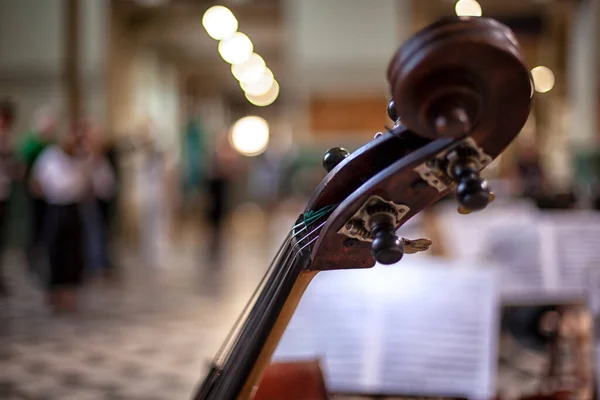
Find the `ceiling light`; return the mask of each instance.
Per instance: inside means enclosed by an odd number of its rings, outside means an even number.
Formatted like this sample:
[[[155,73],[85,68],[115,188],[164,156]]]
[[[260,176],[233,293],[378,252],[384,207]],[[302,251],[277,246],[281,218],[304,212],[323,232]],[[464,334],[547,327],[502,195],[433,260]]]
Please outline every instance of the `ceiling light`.
[[[531,70],[531,74],[533,79],[534,85],[535,90],[540,93],[545,93],[549,91],[554,87],[555,83],[555,77],[552,71],[548,67],[542,66],[537,66]]]
[[[469,16],[480,17],[482,14],[482,10],[480,4],[475,0],[458,0],[455,6],[455,11],[457,16]]]
[[[209,36],[217,40],[223,40],[232,37],[238,29],[238,21],[230,10],[223,6],[213,6],[205,12],[202,19],[202,23]]]
[[[258,80],[251,82],[241,82],[240,85],[245,92],[253,96],[261,96],[265,94],[269,91],[272,86],[274,81],[274,77],[272,71],[266,67],[262,75]]]
[[[264,152],[268,147],[270,131],[267,121],[260,117],[254,116],[247,116],[237,121],[232,127],[230,131],[230,142],[233,148],[241,154],[248,156],[255,156]]]
[[[249,59],[253,51],[253,45],[248,36],[240,32],[236,32],[233,36],[227,39],[220,41],[218,46],[218,50],[222,58],[227,62],[231,64],[238,64],[243,63]]]
[[[261,56],[253,52],[250,57],[243,63],[239,64],[233,64],[231,68],[232,72],[234,76],[238,81],[248,83],[256,81],[260,79],[263,75],[265,71],[266,67],[265,62]]]
[[[265,93],[263,95],[257,96],[252,95],[246,92],[245,95],[247,100],[252,104],[256,106],[263,107],[271,105],[278,97],[280,89],[278,82],[274,80],[272,84],[270,89]]]

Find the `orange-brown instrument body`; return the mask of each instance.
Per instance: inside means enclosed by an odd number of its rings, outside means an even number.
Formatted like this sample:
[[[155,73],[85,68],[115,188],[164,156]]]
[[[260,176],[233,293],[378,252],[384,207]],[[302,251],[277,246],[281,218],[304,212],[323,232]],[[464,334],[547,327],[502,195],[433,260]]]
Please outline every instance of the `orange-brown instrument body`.
[[[253,400],[327,400],[328,398],[324,377],[320,365],[319,360],[308,360],[310,361],[288,362],[279,362],[270,364],[265,371],[256,392],[253,397]]]

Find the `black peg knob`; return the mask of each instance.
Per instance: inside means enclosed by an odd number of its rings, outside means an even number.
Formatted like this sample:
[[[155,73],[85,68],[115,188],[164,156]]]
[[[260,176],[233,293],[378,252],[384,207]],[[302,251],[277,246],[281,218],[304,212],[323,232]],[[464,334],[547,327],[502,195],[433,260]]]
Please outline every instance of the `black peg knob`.
[[[485,209],[490,200],[490,191],[487,182],[483,179],[480,176],[478,167],[473,158],[467,156],[463,156],[452,165],[451,172],[454,179],[457,183],[457,191],[456,189],[457,200],[462,208],[469,211],[477,211]]]
[[[351,154],[345,149],[340,147],[335,147],[330,149],[325,153],[322,164],[325,170],[329,172],[333,169],[342,161]]]
[[[395,235],[395,228],[393,222],[393,216],[386,213],[381,213],[373,216],[370,221],[373,238],[371,249],[372,254],[376,261],[382,264],[393,264],[401,260],[404,253],[404,245],[402,240]]]
[[[390,119],[395,122],[397,121],[398,117],[397,112],[395,106],[395,102],[393,98],[389,101],[387,108],[387,114]]]
[[[372,254],[376,261],[386,265],[393,264],[401,260],[404,252],[404,248],[402,240],[392,233],[386,232],[382,232],[374,238],[372,245]]]
[[[489,202],[490,196],[490,191],[487,182],[483,179],[481,179],[478,173],[471,173],[461,178],[458,183],[457,190],[457,199],[460,205],[468,210],[475,211],[483,210]]]

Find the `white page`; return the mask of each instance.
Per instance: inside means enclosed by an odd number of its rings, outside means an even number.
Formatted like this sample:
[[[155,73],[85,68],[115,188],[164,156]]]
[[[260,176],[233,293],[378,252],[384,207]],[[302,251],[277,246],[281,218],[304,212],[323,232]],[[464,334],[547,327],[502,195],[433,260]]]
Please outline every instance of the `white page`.
[[[494,264],[497,269],[500,280],[500,290],[503,297],[517,296],[523,294],[544,292],[547,288],[548,273],[544,267],[549,264],[543,262],[541,250],[541,236],[538,224],[516,222],[503,222],[482,227],[481,234],[485,236],[482,245],[482,254],[486,261]]]
[[[336,271],[320,273],[309,287],[285,333],[275,354],[275,359],[294,359],[321,356],[329,390],[333,392],[468,396],[472,398],[488,398],[493,396],[496,365],[497,323],[497,293],[492,269],[458,268],[453,264],[422,257],[412,258],[408,256],[395,266],[378,266],[369,270]]]
[[[600,289],[600,268],[594,268],[589,270],[588,269],[587,279],[588,301],[588,305],[593,318],[594,342],[595,343],[594,360],[596,366],[600,365]],[[600,382],[600,369],[596,368],[595,372],[597,381]],[[597,390],[597,394],[600,395],[600,386]]]
[[[483,221],[479,232],[486,238],[482,241],[481,258],[495,265],[501,278],[501,291],[503,299],[510,303],[522,301],[531,302],[571,301],[584,298],[587,290],[586,275],[589,268],[600,268],[600,213],[562,212],[540,212],[533,221],[526,222],[522,220],[495,222]]]
[[[522,226],[534,225],[538,217],[539,212],[531,202],[520,200],[507,200],[497,199],[484,210],[466,215],[462,215],[457,212],[457,203],[451,202],[439,207],[436,212],[444,243],[451,257],[459,259],[480,259],[484,251],[485,242],[489,236],[494,234],[492,227],[509,224],[518,224]]]
[[[546,218],[553,227],[553,234],[552,250],[556,260],[557,276],[556,284],[550,289],[557,289],[585,296],[588,286],[587,279],[589,274],[587,270],[600,268],[600,213],[589,212],[585,213],[549,213]]]

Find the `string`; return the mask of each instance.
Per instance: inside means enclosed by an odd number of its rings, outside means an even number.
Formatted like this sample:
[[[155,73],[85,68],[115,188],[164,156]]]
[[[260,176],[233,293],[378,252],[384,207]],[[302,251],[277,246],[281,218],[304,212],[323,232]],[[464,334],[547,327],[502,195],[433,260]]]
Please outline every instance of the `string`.
[[[218,355],[215,359],[218,363],[222,357],[222,354],[228,346],[233,334],[237,331],[242,320],[248,309],[253,302],[255,295],[259,293],[260,285],[256,289],[251,299],[244,308],[244,310],[238,318],[235,325],[230,331],[225,342],[219,350]],[[291,247],[287,256],[283,263],[284,265],[288,263],[294,251],[294,247],[298,245],[308,237],[323,226],[325,221],[308,233]],[[318,237],[318,236],[312,240],[297,251],[292,260],[292,263],[296,259],[298,254],[307,246],[313,243]],[[274,265],[277,258],[277,256],[272,262],[268,270],[261,279],[261,283],[264,282],[270,271]],[[282,248],[286,247],[290,240],[299,233],[295,233],[282,247]],[[235,343],[232,347],[230,348],[235,348]]]
[[[247,311],[250,305],[257,295],[266,278],[272,269],[282,250],[288,245],[290,241],[300,233],[306,230],[311,223],[327,213],[329,211],[337,206],[337,204],[326,206],[316,211],[311,210],[304,214],[304,218],[303,221],[293,226],[292,231],[296,228],[304,225],[304,227],[295,232],[291,237],[289,232],[285,241],[279,249],[253,293],[251,297],[245,306],[228,335],[226,341],[227,342],[229,341],[230,337],[238,326],[243,316]],[[224,345],[222,345],[217,354],[220,354]],[[306,238],[305,236],[300,242]]]
[[[325,206],[318,210],[319,211],[310,210],[303,215],[304,217],[303,221],[298,223],[292,227],[292,230],[299,227],[303,225],[308,225],[315,220],[324,215],[331,210],[336,207],[340,203],[336,203],[331,205]]]
[[[295,225],[292,229],[304,225],[304,227],[293,234],[289,233],[270,264],[253,293],[235,322],[232,328],[228,333],[223,343],[218,350],[214,359],[215,364],[220,361],[234,334],[238,329],[244,317],[256,298],[279,258],[282,252],[289,244],[291,240],[307,229],[310,224],[324,215],[338,205],[336,204],[321,208],[317,211],[310,211],[305,214],[305,219],[301,222]],[[298,245],[308,237],[323,226],[325,221],[296,242],[291,248],[283,264],[287,263],[294,250],[294,247]],[[315,238],[306,245],[299,249],[292,260],[292,263],[296,259],[298,254],[308,245],[314,242]],[[308,221],[306,218],[308,215]]]
[[[319,219],[322,216],[326,214],[331,210],[335,208],[338,204],[333,204],[324,207],[316,211],[311,210],[304,214],[304,222],[308,225],[314,221]]]
[[[308,241],[305,245],[297,249],[294,254],[293,251],[294,247],[290,248],[290,252],[287,257],[283,264],[286,265],[289,261],[292,265],[300,253],[306,248],[316,241],[319,237],[318,235],[312,239]],[[308,234],[303,237],[300,241],[302,241],[319,229],[326,223],[324,222],[314,229]],[[237,346],[240,339],[241,338],[237,338],[237,339],[231,349],[232,352]],[[293,258],[290,261],[290,259],[293,253]],[[231,357],[231,353],[230,351],[229,357]],[[296,243],[294,246],[298,245]]]
[[[248,309],[258,294],[266,279],[276,262],[284,248],[286,248],[289,243],[293,237],[290,236],[291,232],[288,233],[284,242],[280,247],[277,252],[275,256],[271,262],[265,273],[262,277],[247,303],[245,305],[232,327],[228,333],[223,343],[218,350],[215,356],[215,361],[217,361],[221,358],[222,354],[230,341],[233,335],[239,326],[245,314],[247,313]]]
[[[264,324],[265,312],[261,313],[259,309],[252,309],[251,316],[255,314],[255,317],[251,317],[244,325],[243,332],[248,331],[250,342],[244,338],[238,337],[228,356],[225,363],[220,366],[214,363],[211,367],[211,371],[202,385],[200,394],[201,398],[207,398],[208,393],[211,392],[215,398],[229,397],[235,395],[230,389],[230,385],[239,383],[239,378],[234,378],[233,384],[226,379],[214,380],[219,377],[234,377],[243,371],[238,371],[242,364],[248,366],[248,348],[255,348],[257,344],[256,329],[259,331],[260,324]],[[281,286],[277,284],[279,275],[287,276],[294,266],[293,264],[289,264],[286,268],[278,268],[277,275],[269,279],[270,285],[267,293],[274,289],[277,291],[272,296],[278,297]],[[292,260],[293,262],[302,251],[316,241],[319,237],[318,235],[306,243],[296,251]],[[267,310],[272,308],[272,297],[266,296],[261,296],[261,303],[267,300]],[[308,234],[301,239],[303,241],[326,223],[324,221],[320,226],[314,229]],[[301,265],[296,265],[296,267],[301,267]],[[295,278],[292,274],[291,278]],[[290,253],[287,258],[289,259]]]

